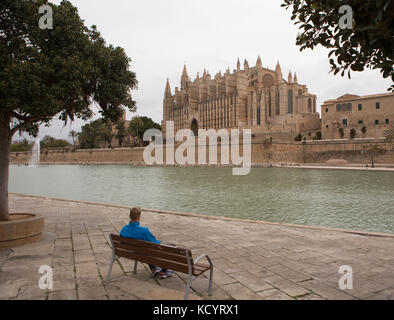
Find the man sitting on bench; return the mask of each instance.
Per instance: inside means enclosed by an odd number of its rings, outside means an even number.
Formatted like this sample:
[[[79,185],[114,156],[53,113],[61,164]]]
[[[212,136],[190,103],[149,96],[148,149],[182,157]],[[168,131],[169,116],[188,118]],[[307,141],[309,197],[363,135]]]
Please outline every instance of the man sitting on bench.
[[[131,238],[133,239],[147,241],[159,244],[162,242],[157,240],[147,227],[140,227],[141,209],[138,207],[133,207],[130,211],[130,220],[129,224],[124,226],[120,232],[120,236],[127,238]],[[174,272],[168,269],[164,269],[152,265],[148,265],[153,275],[155,276],[159,275],[161,279],[173,276]],[[167,245],[175,246],[171,244]]]

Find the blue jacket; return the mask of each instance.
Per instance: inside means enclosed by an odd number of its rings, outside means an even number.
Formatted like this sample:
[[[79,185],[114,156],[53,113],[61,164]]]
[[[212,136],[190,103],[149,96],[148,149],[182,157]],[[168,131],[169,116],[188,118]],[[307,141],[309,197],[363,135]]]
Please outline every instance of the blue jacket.
[[[139,222],[129,222],[129,224],[124,226],[120,232],[120,236],[127,238],[129,238],[146,241],[157,243],[161,243],[161,241],[157,240],[153,235],[148,228],[144,227],[141,227]]]

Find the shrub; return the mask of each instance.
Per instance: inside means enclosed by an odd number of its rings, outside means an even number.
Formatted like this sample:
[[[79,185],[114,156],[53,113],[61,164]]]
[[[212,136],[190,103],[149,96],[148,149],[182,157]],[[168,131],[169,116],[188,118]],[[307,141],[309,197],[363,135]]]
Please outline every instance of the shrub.
[[[353,139],[354,139],[356,135],[356,131],[353,127],[350,131],[350,138]]]
[[[295,138],[294,140],[297,141],[301,141],[302,139],[302,134],[298,134]]]

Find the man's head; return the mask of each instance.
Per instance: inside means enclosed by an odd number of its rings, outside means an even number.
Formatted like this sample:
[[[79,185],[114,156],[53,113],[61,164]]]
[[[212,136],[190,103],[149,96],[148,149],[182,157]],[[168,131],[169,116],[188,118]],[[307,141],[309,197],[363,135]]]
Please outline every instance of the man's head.
[[[141,213],[141,209],[138,207],[132,207],[134,208],[130,209],[130,221],[135,222],[139,222],[140,220]]]

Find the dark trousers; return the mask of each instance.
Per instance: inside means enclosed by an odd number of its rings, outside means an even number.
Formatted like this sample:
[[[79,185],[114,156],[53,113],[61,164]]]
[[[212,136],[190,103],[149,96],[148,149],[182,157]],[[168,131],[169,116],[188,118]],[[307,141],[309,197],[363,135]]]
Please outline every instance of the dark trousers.
[[[176,247],[176,245],[172,243],[166,243],[162,245],[164,245],[174,247]],[[149,264],[149,267],[151,271],[152,273],[153,271],[156,267],[156,266]],[[166,268],[162,268],[162,271],[165,272],[168,270]]]

